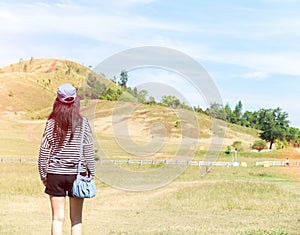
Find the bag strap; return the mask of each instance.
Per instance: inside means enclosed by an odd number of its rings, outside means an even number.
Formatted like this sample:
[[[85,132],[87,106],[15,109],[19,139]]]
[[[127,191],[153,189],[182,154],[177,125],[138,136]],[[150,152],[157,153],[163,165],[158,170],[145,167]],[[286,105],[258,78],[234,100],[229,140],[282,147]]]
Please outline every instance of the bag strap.
[[[85,129],[84,118],[82,120],[82,129],[81,136],[80,149],[80,153],[78,165],[77,170],[77,176],[81,175],[80,174],[81,164],[83,152],[83,141]]]

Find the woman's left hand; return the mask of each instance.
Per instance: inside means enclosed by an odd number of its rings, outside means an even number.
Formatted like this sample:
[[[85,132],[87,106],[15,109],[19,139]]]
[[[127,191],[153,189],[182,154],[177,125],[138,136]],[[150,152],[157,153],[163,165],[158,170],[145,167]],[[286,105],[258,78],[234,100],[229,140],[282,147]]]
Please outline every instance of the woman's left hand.
[[[45,187],[47,184],[47,178],[43,179],[42,181]]]

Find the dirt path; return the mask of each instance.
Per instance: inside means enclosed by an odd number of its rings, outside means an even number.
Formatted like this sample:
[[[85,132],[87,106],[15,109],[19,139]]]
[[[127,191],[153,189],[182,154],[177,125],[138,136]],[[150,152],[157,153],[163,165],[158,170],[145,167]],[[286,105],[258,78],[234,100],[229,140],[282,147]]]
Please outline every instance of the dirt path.
[[[54,60],[53,60],[50,66],[50,67],[46,72],[46,73],[50,73],[55,71],[57,62],[59,60],[56,59]]]

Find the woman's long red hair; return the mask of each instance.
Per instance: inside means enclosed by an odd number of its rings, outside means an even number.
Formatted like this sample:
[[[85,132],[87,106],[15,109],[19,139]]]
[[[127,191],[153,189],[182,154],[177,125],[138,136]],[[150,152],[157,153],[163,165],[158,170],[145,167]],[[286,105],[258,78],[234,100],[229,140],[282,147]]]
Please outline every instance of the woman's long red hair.
[[[54,121],[54,126],[53,135],[55,142],[61,146],[65,140],[68,130],[71,130],[71,135],[69,141],[73,139],[76,127],[81,126],[82,122],[82,117],[80,114],[80,98],[76,97],[74,102],[70,104],[67,104],[63,103],[56,99],[53,105],[53,109],[48,119],[53,119]]]

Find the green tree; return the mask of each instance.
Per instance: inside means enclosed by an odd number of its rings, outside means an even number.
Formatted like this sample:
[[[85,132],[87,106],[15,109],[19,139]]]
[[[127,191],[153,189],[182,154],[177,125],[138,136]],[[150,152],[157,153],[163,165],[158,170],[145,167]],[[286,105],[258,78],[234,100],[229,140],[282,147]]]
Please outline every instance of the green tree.
[[[146,101],[146,104],[152,105],[156,104],[155,98],[152,96],[150,96],[148,101]]]
[[[247,111],[242,115],[241,120],[241,124],[242,126],[251,127],[253,128],[255,126],[254,122],[255,122],[254,118],[254,114],[252,112],[248,111]]]
[[[171,108],[174,108],[175,109],[179,107],[181,103],[180,104],[180,100],[177,97],[168,95],[164,95],[162,98],[162,99],[161,103]]]
[[[258,121],[257,125],[258,129],[262,131],[260,135],[261,139],[268,141],[270,145],[269,149],[272,149],[272,145],[274,144],[276,140],[282,140],[285,138],[287,129],[289,126],[288,115],[286,112],[282,112],[282,111],[279,107],[275,109],[260,109],[257,114]]]
[[[186,102],[182,102],[180,105],[180,108],[188,110],[193,110],[192,107],[187,104],[184,103]]]
[[[137,95],[137,99],[139,103],[145,103],[146,101],[146,96],[148,95],[148,91],[144,89],[140,91],[139,91]]]
[[[100,82],[97,78],[95,74],[90,73],[88,74],[87,83],[88,87],[82,88],[80,88],[79,93],[81,97],[86,98],[95,99],[99,99],[102,93],[106,88],[105,84],[101,83]]]
[[[222,104],[216,103],[211,103],[210,106],[209,110],[208,108],[208,113],[211,117],[223,120],[225,121],[226,119],[226,115]]]
[[[200,113],[206,113],[201,107],[197,106],[198,107],[194,106],[193,109],[195,112]]]
[[[235,124],[242,124],[240,123],[241,119],[240,121],[242,114],[242,103],[240,100],[236,105],[234,110],[233,112],[233,116],[234,120],[233,120]]]
[[[133,94],[136,98],[138,95],[138,90],[135,86],[133,90]]]
[[[123,93],[124,92],[120,89],[113,89],[109,88],[107,89],[101,94],[100,99],[108,100],[110,101],[114,101],[118,100]]]
[[[125,90],[126,90],[128,79],[128,72],[124,70],[122,70],[120,74],[120,80],[118,81],[118,85]]]
[[[293,144],[294,146],[298,144],[299,142],[300,144],[300,130],[298,128],[292,127],[288,127],[287,130],[285,138],[286,140],[289,144]]]
[[[233,123],[234,120],[233,113],[228,103],[227,103],[224,108],[225,115],[226,119],[227,122],[232,123]]]

